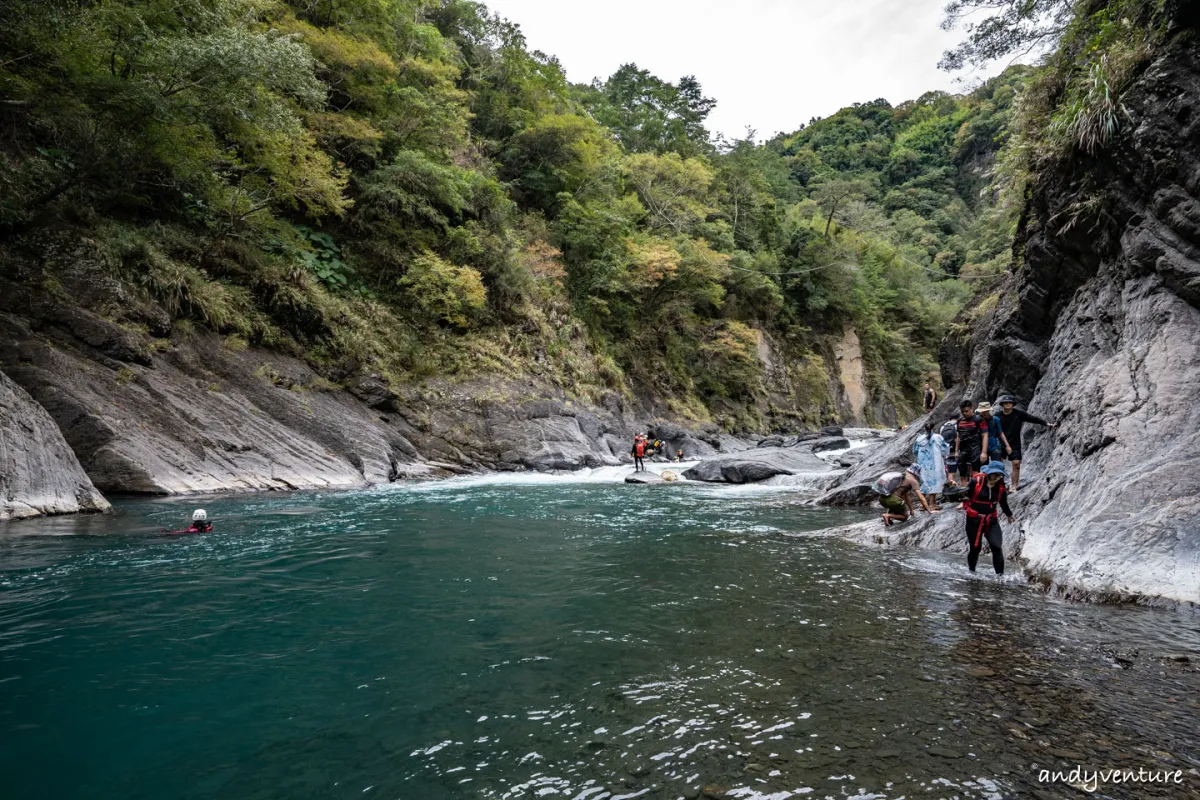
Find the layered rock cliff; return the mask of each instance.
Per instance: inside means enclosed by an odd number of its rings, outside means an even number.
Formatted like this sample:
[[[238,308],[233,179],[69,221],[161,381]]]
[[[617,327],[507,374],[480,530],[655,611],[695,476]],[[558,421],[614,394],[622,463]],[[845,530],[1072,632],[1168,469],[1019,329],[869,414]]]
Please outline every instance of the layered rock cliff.
[[[994,398],[1012,392],[1035,414],[1061,423],[1056,432],[1028,437],[1017,506],[1021,532],[1005,543],[1029,573],[1064,593],[1113,598],[1164,598],[1200,604],[1200,303],[1200,59],[1193,30],[1180,30],[1122,97],[1131,123],[1108,149],[1093,157],[1078,155],[1042,173],[1032,187],[1017,243],[1018,268],[958,318],[960,334],[947,338],[942,357],[945,384],[957,388],[935,419],[949,417],[957,397]],[[869,475],[904,459],[920,422],[909,434],[850,475],[829,501],[855,499]],[[962,548],[958,514],[915,526],[909,540],[933,546]]]
[[[142,301],[89,267],[85,256],[56,271],[53,292],[34,281],[0,279],[0,377],[4,382],[5,460],[2,472],[6,516],[70,512],[107,506],[97,491],[152,494],[305,488],[345,488],[476,470],[551,470],[614,465],[627,459],[631,434],[650,425],[645,410],[627,409],[624,397],[614,392],[595,405],[572,400],[562,389],[526,376],[483,376],[475,380],[437,380],[407,387],[400,396],[378,375],[363,374],[345,386],[331,384],[300,359],[218,336],[199,325],[172,325],[165,313],[152,307],[132,308]],[[713,427],[692,429],[659,422],[650,433],[694,457],[753,446]],[[114,302],[131,309],[141,325],[119,324],[102,312]]]

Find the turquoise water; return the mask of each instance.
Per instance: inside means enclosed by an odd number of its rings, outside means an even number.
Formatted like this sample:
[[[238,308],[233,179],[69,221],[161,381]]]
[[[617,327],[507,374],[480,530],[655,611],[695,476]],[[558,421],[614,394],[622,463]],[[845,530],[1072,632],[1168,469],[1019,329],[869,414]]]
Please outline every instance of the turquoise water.
[[[1185,796],[1197,792],[1200,629],[1194,612],[1081,606],[1047,599],[1018,581],[968,580],[961,556],[866,548],[804,533],[862,517],[856,512],[804,508],[789,488],[625,487],[603,471],[570,478],[471,479],[354,493],[268,495],[204,500],[217,532],[179,539],[154,534],[161,527],[180,527],[197,501],[125,501],[107,517],[34,521],[0,527],[0,769],[4,798],[632,798],[725,797],[1014,797],[1035,789],[1038,767],[1081,764],[1191,770],[1183,788],[1111,787],[1099,797]],[[1191,665],[1160,657],[1190,652]]]

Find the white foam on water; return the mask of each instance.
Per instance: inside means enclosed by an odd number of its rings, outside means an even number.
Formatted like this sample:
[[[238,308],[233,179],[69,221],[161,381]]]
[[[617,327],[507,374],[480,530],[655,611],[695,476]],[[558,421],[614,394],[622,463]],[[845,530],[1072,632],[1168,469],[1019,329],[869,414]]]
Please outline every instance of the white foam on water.
[[[530,471],[510,472],[489,472],[421,482],[402,482],[381,488],[418,492],[437,492],[485,486],[589,485],[620,484],[634,472],[631,464],[621,464],[567,471],[545,472]],[[823,492],[843,470],[831,463],[828,471],[780,475],[753,484],[728,484],[722,483],[702,484],[723,491],[735,490],[740,492],[777,491],[782,488],[807,492]],[[678,477],[674,483],[701,485],[703,482],[689,481],[682,473],[700,463],[700,459],[681,462],[649,462],[646,469],[657,476],[668,470],[675,472]],[[822,459],[829,460],[843,453],[879,444],[883,438],[854,438],[850,440],[850,447],[817,453]]]
[[[516,486],[568,484],[623,484],[626,477],[634,473],[632,465],[617,465],[568,471],[550,472],[525,471],[519,472],[489,472],[420,483],[394,484],[410,491],[436,491],[484,486],[496,486],[509,485]],[[690,483],[681,473],[699,463],[694,460],[675,463],[652,463],[646,466],[649,472],[658,475],[667,470],[674,471],[678,476],[677,482]]]

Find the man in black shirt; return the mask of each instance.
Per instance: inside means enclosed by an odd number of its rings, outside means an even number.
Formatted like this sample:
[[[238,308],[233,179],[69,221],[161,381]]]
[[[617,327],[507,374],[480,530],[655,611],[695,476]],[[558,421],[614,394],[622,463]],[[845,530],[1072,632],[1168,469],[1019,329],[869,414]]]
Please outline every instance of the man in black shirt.
[[[926,412],[932,411],[937,404],[937,395],[935,391],[931,386],[929,382],[924,385],[924,394],[923,398],[924,408]]]
[[[954,451],[958,464],[959,474],[966,480],[978,473],[981,465],[982,454],[987,452],[988,442],[988,426],[981,416],[975,413],[973,400],[964,399],[960,405],[961,415],[956,422],[956,433]]]
[[[1007,442],[1007,457],[1012,463],[1012,492],[1017,493],[1019,486],[1020,467],[1022,456],[1021,430],[1026,422],[1055,429],[1057,424],[1047,422],[1022,410],[1015,407],[1015,398],[1010,395],[1003,395],[997,401],[1002,410],[999,419],[1002,431]]]

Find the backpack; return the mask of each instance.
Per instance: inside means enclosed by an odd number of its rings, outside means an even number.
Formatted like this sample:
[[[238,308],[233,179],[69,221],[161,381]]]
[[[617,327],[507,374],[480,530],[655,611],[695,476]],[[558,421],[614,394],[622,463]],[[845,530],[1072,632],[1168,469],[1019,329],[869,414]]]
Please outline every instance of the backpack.
[[[904,480],[904,474],[900,472],[889,472],[879,477],[872,487],[872,491],[881,496],[886,496],[891,495]]]
[[[945,441],[952,444],[956,438],[957,428],[957,421],[952,419],[944,423],[940,429],[939,433]]]

